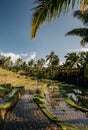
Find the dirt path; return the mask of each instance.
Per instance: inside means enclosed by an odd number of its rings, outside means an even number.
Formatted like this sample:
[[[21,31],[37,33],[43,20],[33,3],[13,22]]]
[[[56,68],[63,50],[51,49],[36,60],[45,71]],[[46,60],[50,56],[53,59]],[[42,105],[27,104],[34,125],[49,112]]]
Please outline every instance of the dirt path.
[[[29,95],[29,90],[28,92],[27,90],[18,102],[13,111],[8,113],[6,118],[2,126],[2,130],[59,130],[59,127],[48,119],[41,111],[38,107],[33,101],[32,97],[33,97],[30,93]]]

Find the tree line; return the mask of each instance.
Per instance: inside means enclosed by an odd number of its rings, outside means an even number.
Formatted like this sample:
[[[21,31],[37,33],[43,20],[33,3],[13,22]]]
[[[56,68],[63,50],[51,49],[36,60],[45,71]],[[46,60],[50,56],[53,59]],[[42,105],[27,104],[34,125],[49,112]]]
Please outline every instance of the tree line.
[[[88,81],[88,52],[83,52],[75,53],[77,52],[67,53],[65,56],[65,60],[63,64],[60,64],[60,60],[58,56],[59,55],[56,55],[54,51],[51,51],[49,55],[47,55],[45,59],[43,58],[39,59],[36,61],[32,59],[27,63],[22,60],[21,58],[17,59],[15,63],[14,64],[11,60],[11,57],[8,57],[0,56],[0,67],[5,68],[3,69],[8,69],[15,72],[18,72],[23,75],[29,76],[33,78],[42,79],[46,79],[57,80],[64,81],[68,83],[71,83],[79,85],[87,85]]]

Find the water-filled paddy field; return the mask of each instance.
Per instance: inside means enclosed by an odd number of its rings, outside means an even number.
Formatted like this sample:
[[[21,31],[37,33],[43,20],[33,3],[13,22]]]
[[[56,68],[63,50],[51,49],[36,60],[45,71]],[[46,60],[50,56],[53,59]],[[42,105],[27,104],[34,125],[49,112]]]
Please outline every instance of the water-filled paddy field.
[[[50,86],[49,85],[48,90],[46,94],[46,106],[49,111],[50,111],[57,117],[61,120],[67,123],[68,123],[72,124],[76,126],[80,129],[88,128],[88,91],[87,87],[86,89],[78,87],[72,85],[68,86],[67,85],[63,87],[61,86]],[[67,102],[66,101],[67,99],[71,101],[75,104],[74,107],[70,105],[69,106]]]

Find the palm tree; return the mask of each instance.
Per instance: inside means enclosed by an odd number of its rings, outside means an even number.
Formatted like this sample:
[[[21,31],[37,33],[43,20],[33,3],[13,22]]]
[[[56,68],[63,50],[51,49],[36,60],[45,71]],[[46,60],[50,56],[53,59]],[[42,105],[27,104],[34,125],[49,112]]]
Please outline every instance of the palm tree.
[[[47,55],[46,58],[47,58],[46,61],[48,61],[48,67],[51,67],[53,69],[59,65],[59,59],[57,55],[56,56],[54,51],[51,51],[50,55]]]
[[[44,67],[45,61],[45,60],[42,58],[38,60],[37,62],[37,66],[41,71],[43,67]]]
[[[58,70],[59,64],[59,58],[55,53],[54,51],[51,51],[50,55],[47,55],[46,58],[46,62],[48,62],[48,65],[47,70],[50,76],[53,78],[56,74]]]
[[[8,68],[12,66],[12,63],[10,55],[9,57],[5,57],[4,66],[4,67]]]
[[[77,53],[73,52],[71,53],[67,53],[66,57],[65,55],[66,60],[66,64],[69,64],[70,68],[77,69],[78,69],[80,65],[79,62],[79,55]]]
[[[32,59],[28,62],[28,66],[31,68],[35,67],[34,66],[34,60]]]
[[[36,33],[38,29],[39,28],[43,25],[45,21],[51,22],[53,19],[58,17],[58,15],[59,17],[61,13],[65,13],[68,12],[69,8],[69,6],[73,5],[72,6],[72,8],[74,7],[76,2],[78,2],[78,5],[79,3],[81,8],[83,11],[88,4],[88,0],[76,0],[78,1],[74,0],[35,0],[34,4],[36,4],[36,6],[32,9],[34,10],[32,24],[31,33],[31,37],[34,38],[35,38]]]
[[[88,52],[83,52],[76,54],[78,53],[72,52],[74,53],[68,53],[65,57],[66,59],[65,66],[68,65],[69,67],[67,71],[68,73],[69,68],[75,70],[76,74],[75,72],[77,79],[77,83],[84,83],[85,67],[86,68],[88,61]]]
[[[17,62],[15,63],[18,68],[22,67],[23,66],[23,62],[21,58],[19,58],[15,61]]]
[[[3,67],[4,66],[5,58],[4,56],[0,55],[0,66]]]
[[[45,68],[44,70],[45,59],[41,58],[42,59],[37,60],[36,66],[37,72],[37,77],[39,78],[43,78],[44,76],[44,72]]]
[[[78,28],[74,29],[66,33],[66,37],[68,35],[73,35],[74,37],[74,35],[82,37],[82,41],[81,39],[80,43],[83,47],[84,46],[88,43],[88,28]],[[88,24],[88,10],[87,8],[84,12],[83,14],[82,11],[78,10],[73,13],[73,16],[78,18],[78,19],[82,20],[83,23],[86,27]]]
[[[12,66],[12,64],[11,57],[8,57],[0,56],[0,66],[6,68],[8,68]]]
[[[75,74],[76,74],[77,84],[79,83],[79,75],[78,75],[80,70],[80,66],[81,66],[79,61],[80,59],[80,58],[79,54],[78,54],[74,52],[70,53],[68,53],[65,57],[66,59],[66,63],[64,64],[69,65],[70,71],[71,73],[71,70],[74,70]],[[67,76],[68,76],[69,70],[68,68],[67,72]]]
[[[83,82],[84,84],[85,73],[88,73],[87,67],[88,65],[88,52],[82,52],[80,53],[80,57],[79,61],[81,65],[80,70],[80,78],[81,82]]]

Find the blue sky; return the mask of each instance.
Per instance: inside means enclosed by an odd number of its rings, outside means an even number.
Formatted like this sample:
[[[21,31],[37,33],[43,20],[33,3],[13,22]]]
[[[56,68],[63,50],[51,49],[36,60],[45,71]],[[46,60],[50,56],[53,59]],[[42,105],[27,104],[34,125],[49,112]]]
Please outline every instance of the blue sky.
[[[64,60],[64,56],[69,52],[76,51],[84,50],[88,50],[88,45],[87,45],[83,48],[80,44],[80,39],[82,38],[69,36],[70,37],[65,37],[65,33],[70,30],[77,27],[81,27],[82,25],[82,23],[78,20],[77,19],[72,17],[72,11],[64,16],[63,14],[60,18],[58,18],[51,23],[50,24],[46,23],[42,28],[38,30],[35,40],[31,40],[30,35],[31,31],[32,15],[33,11],[31,10],[33,6],[33,0],[0,0],[0,53],[4,55],[13,55],[14,53],[14,60],[16,55],[18,57],[22,57],[26,60],[30,60],[31,58],[35,58],[35,60],[42,58],[45,58],[46,55],[50,54],[51,51],[55,51],[55,52],[59,57],[62,62]]]

